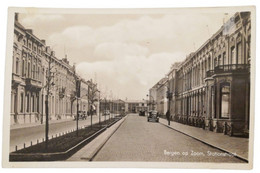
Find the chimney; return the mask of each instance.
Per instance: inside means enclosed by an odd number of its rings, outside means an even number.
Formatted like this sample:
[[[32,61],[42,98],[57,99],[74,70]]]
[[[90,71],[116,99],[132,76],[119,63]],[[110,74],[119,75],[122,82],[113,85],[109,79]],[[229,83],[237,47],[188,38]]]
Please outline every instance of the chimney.
[[[34,30],[30,29],[25,30],[31,34],[33,34],[33,31]]]
[[[44,45],[46,42],[45,40],[41,40],[41,41]]]
[[[19,13],[15,13],[15,21],[18,21],[19,19]]]

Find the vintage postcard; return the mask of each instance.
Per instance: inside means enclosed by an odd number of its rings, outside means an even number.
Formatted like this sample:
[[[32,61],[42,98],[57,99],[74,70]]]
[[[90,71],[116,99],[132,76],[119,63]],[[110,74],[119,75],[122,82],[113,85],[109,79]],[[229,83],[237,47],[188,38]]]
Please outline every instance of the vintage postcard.
[[[131,167],[162,168],[211,168],[234,169],[251,169],[253,161],[254,116],[255,50],[255,7],[251,6],[244,7],[139,9],[59,9],[37,8],[9,8],[5,82],[3,146],[3,167]]]

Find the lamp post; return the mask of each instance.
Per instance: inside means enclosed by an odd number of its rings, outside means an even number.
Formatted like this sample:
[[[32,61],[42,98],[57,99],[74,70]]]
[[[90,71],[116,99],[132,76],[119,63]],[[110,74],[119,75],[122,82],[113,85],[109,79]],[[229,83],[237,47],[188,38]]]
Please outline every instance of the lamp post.
[[[154,104],[155,100],[153,96],[148,94],[147,93],[147,97],[151,97],[152,99],[152,103],[151,102],[148,104],[152,104],[152,110],[154,109]],[[149,100],[150,100],[150,99],[149,98]]]
[[[79,114],[79,105],[80,91],[80,87],[81,83],[80,79],[75,77],[76,81],[76,97],[77,105],[76,110],[77,108],[76,113],[77,113],[76,118],[76,129],[77,129],[76,134],[78,137],[78,130],[79,126],[78,128],[79,124],[78,126]]]
[[[168,109],[167,113],[168,111],[168,116],[166,116],[168,120],[168,125],[170,125],[170,114],[171,116],[170,111],[170,105],[172,98],[173,93],[171,91],[170,93],[169,87],[167,87],[167,91],[166,94],[168,101]]]

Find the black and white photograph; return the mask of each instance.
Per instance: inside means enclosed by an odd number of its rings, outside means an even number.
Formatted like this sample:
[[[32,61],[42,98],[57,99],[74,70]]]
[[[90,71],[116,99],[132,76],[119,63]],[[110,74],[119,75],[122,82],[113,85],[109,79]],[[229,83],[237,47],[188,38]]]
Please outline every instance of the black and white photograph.
[[[8,8],[8,23],[5,82],[3,152],[3,164],[7,167],[77,167],[175,167],[251,169],[253,160],[253,146],[255,62],[255,7],[251,6],[236,7],[125,9],[91,9],[39,8]]]

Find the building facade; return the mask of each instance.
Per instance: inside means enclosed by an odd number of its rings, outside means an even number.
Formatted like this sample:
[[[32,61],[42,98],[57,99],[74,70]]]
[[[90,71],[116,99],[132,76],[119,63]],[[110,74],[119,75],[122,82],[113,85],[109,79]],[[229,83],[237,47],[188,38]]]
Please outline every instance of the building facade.
[[[49,106],[49,119],[54,120],[69,118],[72,118],[76,113],[76,79],[80,78],[75,71],[75,66],[71,66],[67,58],[59,59],[55,56],[55,52],[50,47],[45,44],[45,40],[40,39],[34,35],[32,30],[24,28],[18,21],[18,13],[15,16],[14,30],[13,47],[12,82],[11,97],[11,125],[16,124],[33,123],[44,122],[46,119],[46,107],[45,102],[48,98]],[[88,107],[85,99],[83,98],[80,103],[81,103],[80,109],[84,110]],[[83,94],[87,87],[83,80],[81,89]],[[47,90],[49,90],[49,95],[47,95]]]
[[[168,82],[167,77],[166,79],[165,77],[161,79],[156,85],[156,93],[157,91],[156,98],[156,105],[157,105],[156,107],[158,112],[160,116],[164,116],[166,114],[168,106],[167,94],[168,86]]]
[[[173,120],[185,124],[203,128],[211,131],[218,132],[230,135],[248,135],[249,131],[250,107],[250,61],[251,57],[250,53],[251,31],[251,20],[249,12],[241,12],[236,14],[225,24],[210,38],[196,51],[187,56],[185,60],[182,62],[168,74],[167,80],[169,88],[168,91],[172,93],[172,98],[170,101],[170,112]]]
[[[148,111],[148,105],[146,100],[125,100],[125,113],[139,113],[139,111]]]

